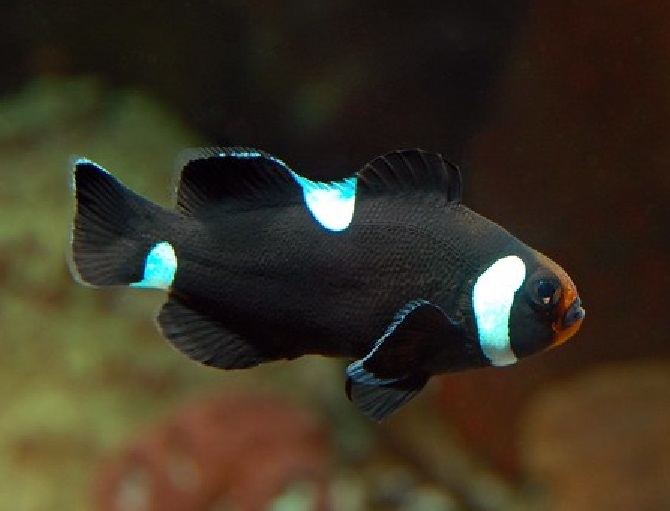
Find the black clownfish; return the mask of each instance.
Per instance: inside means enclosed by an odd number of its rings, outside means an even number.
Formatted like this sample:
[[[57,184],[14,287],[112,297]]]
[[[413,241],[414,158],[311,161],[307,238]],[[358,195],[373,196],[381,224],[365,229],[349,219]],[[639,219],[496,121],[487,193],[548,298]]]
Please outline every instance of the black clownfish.
[[[175,208],[165,209],[132,192],[101,167],[85,158],[74,161],[73,184],[76,206],[72,230],[71,269],[76,281],[93,286],[125,286],[168,290],[168,298],[157,316],[158,327],[171,344],[193,360],[222,369],[244,369],[266,362],[314,354],[354,359],[347,370],[347,395],[365,415],[381,421],[418,393],[432,375],[487,366],[507,366],[524,357],[562,343],[578,330],[585,314],[574,283],[557,264],[512,236],[508,231],[461,204],[461,172],[438,154],[417,150],[396,151],[377,158],[353,176],[336,182],[314,182],[295,173],[279,159],[255,149],[243,148],[191,150],[182,168],[176,188]]]

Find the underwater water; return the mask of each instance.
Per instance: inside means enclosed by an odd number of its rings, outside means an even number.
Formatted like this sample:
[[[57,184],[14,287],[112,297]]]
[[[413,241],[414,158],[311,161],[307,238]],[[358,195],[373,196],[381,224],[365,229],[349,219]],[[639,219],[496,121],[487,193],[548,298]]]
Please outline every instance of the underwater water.
[[[0,508],[15,511],[69,510],[132,511],[318,511],[670,510],[670,298],[670,171],[670,3],[596,0],[582,4],[548,0],[529,2],[371,2],[197,2],[177,0],[122,6],[72,1],[65,7],[48,1],[8,1],[0,18],[0,315],[2,354],[0,373]],[[345,362],[313,356],[242,371],[218,371],[193,363],[169,347],[154,327],[153,317],[165,298],[163,292],[125,289],[95,290],[74,284],[67,263],[72,208],[69,169],[72,156],[85,156],[105,166],[131,188],[161,204],[169,205],[176,156],[182,148],[217,144],[258,147],[278,156],[309,178],[345,178],[379,153],[412,146],[439,152],[462,167],[465,203],[565,266],[577,285],[588,314],[580,333],[564,345],[515,365],[437,377],[414,401],[379,426],[367,420],[349,403],[343,390]]]

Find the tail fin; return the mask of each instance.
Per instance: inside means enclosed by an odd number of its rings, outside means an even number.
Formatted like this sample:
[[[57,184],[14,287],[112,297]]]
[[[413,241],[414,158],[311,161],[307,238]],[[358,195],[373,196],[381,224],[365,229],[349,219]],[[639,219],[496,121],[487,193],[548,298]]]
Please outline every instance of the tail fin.
[[[94,286],[132,285],[139,287],[168,287],[176,270],[176,259],[171,246],[160,238],[161,226],[168,212],[128,189],[103,168],[85,158],[74,161],[73,178],[73,188],[75,199],[75,210],[71,238],[71,271],[75,279],[81,283]],[[166,262],[172,257],[172,274],[165,272]],[[155,275],[157,267],[162,280],[157,282]]]

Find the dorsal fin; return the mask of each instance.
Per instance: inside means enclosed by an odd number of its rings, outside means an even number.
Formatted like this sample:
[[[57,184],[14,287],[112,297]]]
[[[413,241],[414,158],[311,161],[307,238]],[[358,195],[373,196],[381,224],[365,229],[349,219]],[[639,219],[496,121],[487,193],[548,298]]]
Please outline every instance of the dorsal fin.
[[[376,158],[362,168],[358,173],[360,189],[369,193],[408,192],[438,192],[443,194],[451,201],[459,202],[461,198],[462,185],[460,171],[458,167],[444,159],[440,154],[416,149],[410,149],[391,152]]]
[[[223,207],[227,204],[233,209],[239,210],[245,203],[258,205],[298,203],[304,199],[313,215],[320,218],[310,201],[314,191],[324,189],[332,196],[334,192],[343,193],[355,193],[356,186],[364,193],[378,194],[423,192],[443,194],[450,201],[461,201],[461,178],[459,168],[443,159],[440,154],[416,149],[394,151],[373,160],[354,176],[340,182],[326,183],[313,182],[294,173],[284,162],[273,156],[257,149],[241,147],[215,148],[186,149],[179,159],[184,162],[176,189],[176,209],[183,214],[198,216],[213,206]]]
[[[228,203],[239,210],[241,202],[269,204],[301,200],[302,194],[301,188],[296,182],[290,169],[280,160],[257,149],[240,147],[222,148],[208,148],[190,149],[182,152],[179,159],[183,164],[176,188],[176,209],[183,214],[197,216],[212,206],[220,206]]]

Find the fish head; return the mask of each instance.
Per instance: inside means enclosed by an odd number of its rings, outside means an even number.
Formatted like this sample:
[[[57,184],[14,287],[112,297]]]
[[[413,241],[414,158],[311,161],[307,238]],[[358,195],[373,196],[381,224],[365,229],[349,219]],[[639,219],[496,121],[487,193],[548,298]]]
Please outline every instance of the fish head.
[[[532,257],[526,259],[526,274],[523,282],[517,292],[511,312],[509,325],[511,345],[514,352],[518,358],[560,345],[572,337],[581,327],[585,314],[576,286],[567,273],[556,263],[542,254],[536,252]]]

